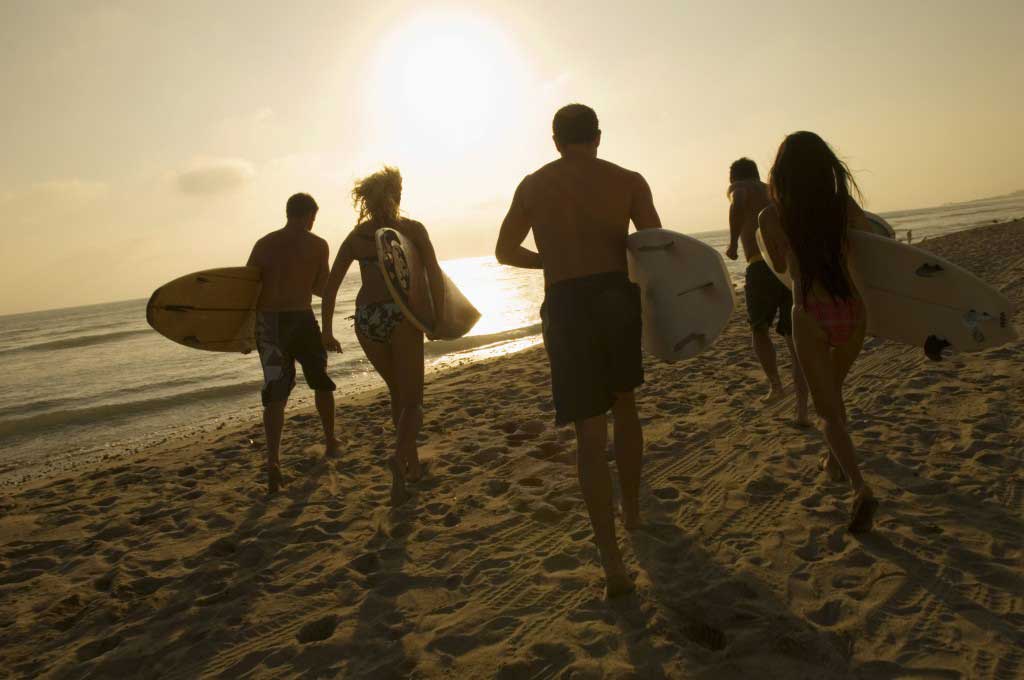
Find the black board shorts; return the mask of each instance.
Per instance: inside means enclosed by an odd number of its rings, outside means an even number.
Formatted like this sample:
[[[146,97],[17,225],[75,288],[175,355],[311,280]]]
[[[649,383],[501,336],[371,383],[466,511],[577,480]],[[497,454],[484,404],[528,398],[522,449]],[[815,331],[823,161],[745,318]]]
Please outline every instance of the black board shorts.
[[[746,269],[744,292],[749,324],[753,330],[769,329],[778,313],[777,332],[783,336],[790,336],[792,332],[791,312],[793,303],[792,293],[771,270],[769,265],[762,259],[749,264]]]
[[[273,312],[263,311],[257,312],[256,331],[257,349],[260,357],[264,378],[261,396],[263,405],[286,400],[295,384],[295,360],[301,365],[305,379],[310,388],[317,391],[334,391],[337,387],[327,374],[327,353],[322,343],[320,330],[312,310]]]
[[[640,290],[623,272],[609,272],[558,282],[547,289],[541,311],[544,341],[551,367],[553,397],[557,424],[562,425],[605,414],[613,405],[616,393],[631,391],[644,382],[641,343],[642,328]]]

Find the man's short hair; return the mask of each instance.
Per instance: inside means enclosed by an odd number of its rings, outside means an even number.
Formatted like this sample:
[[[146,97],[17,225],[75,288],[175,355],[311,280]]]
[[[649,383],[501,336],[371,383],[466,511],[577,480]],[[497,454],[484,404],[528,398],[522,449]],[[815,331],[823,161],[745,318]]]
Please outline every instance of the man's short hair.
[[[596,141],[600,131],[596,112],[591,108],[582,104],[574,103],[563,107],[556,112],[552,124],[554,139],[559,145],[574,144],[587,144]]]
[[[289,198],[286,205],[286,215],[288,219],[302,218],[317,214],[318,209],[318,205],[311,195],[304,193],[296,193]]]
[[[759,173],[756,163],[753,160],[743,157],[731,163],[730,170],[730,182],[745,180],[760,180]]]

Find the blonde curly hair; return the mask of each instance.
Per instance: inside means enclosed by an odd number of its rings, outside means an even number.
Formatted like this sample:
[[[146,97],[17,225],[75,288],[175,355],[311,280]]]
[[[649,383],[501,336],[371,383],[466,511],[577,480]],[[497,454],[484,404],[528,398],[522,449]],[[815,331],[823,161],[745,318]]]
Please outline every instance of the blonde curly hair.
[[[368,176],[356,182],[352,191],[353,204],[359,213],[358,222],[370,220],[382,225],[390,225],[397,222],[399,215],[399,207],[401,199],[402,179],[399,169],[385,165],[382,170]]]

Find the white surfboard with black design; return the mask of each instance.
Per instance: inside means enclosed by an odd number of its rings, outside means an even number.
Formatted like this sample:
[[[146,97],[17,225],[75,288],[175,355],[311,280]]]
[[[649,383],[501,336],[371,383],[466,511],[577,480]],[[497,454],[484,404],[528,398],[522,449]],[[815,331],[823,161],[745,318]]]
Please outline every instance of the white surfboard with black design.
[[[665,229],[648,229],[627,236],[627,254],[630,278],[641,287],[643,314],[643,345],[647,353],[667,361],[676,361],[694,356],[712,346],[727,324],[734,307],[734,293],[729,274],[722,257],[714,248],[694,238]]]

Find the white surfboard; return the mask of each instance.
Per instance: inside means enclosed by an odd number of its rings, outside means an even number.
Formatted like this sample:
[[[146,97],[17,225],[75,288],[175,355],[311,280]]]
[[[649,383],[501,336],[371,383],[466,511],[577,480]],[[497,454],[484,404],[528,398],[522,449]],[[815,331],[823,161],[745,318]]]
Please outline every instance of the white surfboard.
[[[480,318],[480,313],[469,301],[448,276],[444,274],[442,282],[429,282],[425,266],[414,243],[400,232],[390,228],[383,228],[374,233],[380,267],[387,287],[395,302],[409,321],[431,339],[457,339],[468,333]],[[437,299],[443,300],[439,305],[434,305]],[[437,283],[432,291],[430,283]]]
[[[630,279],[641,287],[643,313],[643,344],[647,353],[667,361],[676,361],[694,356],[712,346],[727,324],[735,304],[733,286],[722,256],[712,247],[694,238],[664,229],[650,229],[636,232],[627,237],[627,255]]]
[[[937,360],[948,350],[959,352],[975,352],[1004,344],[1018,338],[1013,323],[1014,306],[1005,296],[962,267],[921,249],[872,233],[850,230],[851,273],[864,299],[868,317],[867,332],[872,335],[923,348],[929,357]],[[759,228],[757,239],[765,258],[774,269]],[[790,275],[775,273],[792,290],[793,284]]]

